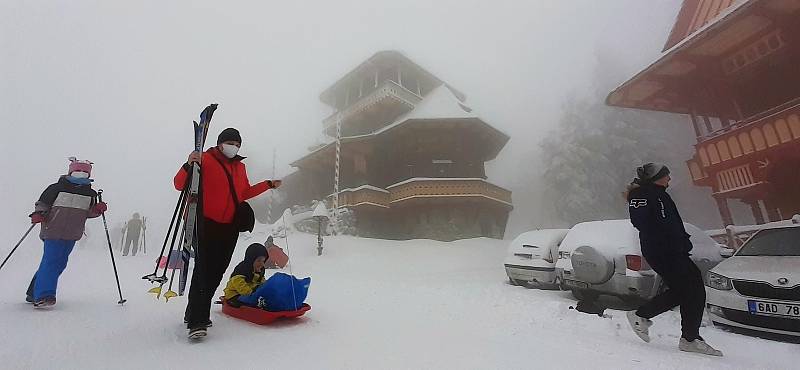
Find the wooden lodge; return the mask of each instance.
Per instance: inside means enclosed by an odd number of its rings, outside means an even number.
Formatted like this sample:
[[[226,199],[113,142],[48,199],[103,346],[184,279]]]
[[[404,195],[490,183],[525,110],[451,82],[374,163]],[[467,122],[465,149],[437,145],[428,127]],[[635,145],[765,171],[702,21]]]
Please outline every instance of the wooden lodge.
[[[738,200],[750,206],[757,223],[787,219],[800,212],[800,80],[800,0],[684,0],[661,57],[608,95],[607,103],[613,106],[687,114],[696,134],[695,155],[686,162],[695,185],[711,188],[724,224],[730,225],[734,223],[728,204],[729,200]]]
[[[286,205],[304,205],[313,200],[325,200],[332,207],[335,195],[337,125],[341,134],[338,206],[354,212],[359,234],[364,236],[397,239],[427,238],[445,240],[482,236],[502,239],[512,205],[511,192],[489,182],[485,172],[485,162],[493,160],[509,140],[508,136],[482,120],[465,103],[464,95],[398,52],[382,50],[345,75],[321,94],[321,101],[333,108],[334,112],[323,120],[323,131],[330,140],[291,164],[298,170],[286,179],[286,188],[290,193]]]

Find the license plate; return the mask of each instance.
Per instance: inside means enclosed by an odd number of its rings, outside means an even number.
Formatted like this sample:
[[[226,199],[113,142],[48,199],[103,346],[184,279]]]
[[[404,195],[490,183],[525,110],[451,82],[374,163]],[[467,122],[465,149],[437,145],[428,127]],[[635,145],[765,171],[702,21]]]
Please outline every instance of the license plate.
[[[756,315],[775,316],[790,317],[788,318],[800,319],[800,305],[780,303],[748,300],[748,308],[750,313]]]
[[[588,287],[588,283],[572,280],[565,279],[564,281],[564,285],[571,288],[576,288],[587,289]]]

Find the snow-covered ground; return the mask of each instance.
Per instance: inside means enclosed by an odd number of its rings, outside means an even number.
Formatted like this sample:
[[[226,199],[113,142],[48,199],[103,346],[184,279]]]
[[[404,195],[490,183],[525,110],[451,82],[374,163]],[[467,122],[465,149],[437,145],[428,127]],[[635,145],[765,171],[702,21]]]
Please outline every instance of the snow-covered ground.
[[[314,235],[290,234],[288,247],[295,276],[313,276],[308,302],[314,307],[305,317],[264,328],[221,315],[218,306],[213,309],[210,336],[200,343],[189,343],[182,318],[186,298],[181,297],[164,304],[145,292],[152,286],[139,278],[152,271],[158,237],[151,237],[148,256],[117,257],[126,305],[117,306],[117,294],[107,250],[101,237],[75,251],[59,287],[58,305],[50,311],[35,311],[23,301],[25,289],[42,250],[35,236],[29,239],[0,273],[0,368],[7,369],[202,369],[297,369],[523,369],[540,368],[611,369],[674,368],[697,369],[796,369],[800,353],[796,345],[743,336],[708,327],[701,332],[709,342],[726,352],[722,359],[678,352],[679,316],[675,311],[655,319],[653,343],[645,344],[631,333],[621,311],[607,311],[613,318],[605,319],[567,309],[575,303],[567,292],[529,290],[508,285],[502,264],[507,241],[477,239],[448,243],[428,241],[399,242],[345,237],[327,238],[323,257],[316,257]],[[251,239],[241,238],[235,259],[240,260],[248,242],[265,239],[261,231]],[[279,239],[275,241],[286,249],[286,241]]]

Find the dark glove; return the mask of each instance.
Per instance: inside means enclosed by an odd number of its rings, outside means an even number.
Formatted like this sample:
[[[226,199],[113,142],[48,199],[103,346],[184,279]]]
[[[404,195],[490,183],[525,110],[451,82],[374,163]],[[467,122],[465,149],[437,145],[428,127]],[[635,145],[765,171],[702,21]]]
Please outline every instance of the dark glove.
[[[226,303],[231,307],[238,308],[242,306],[242,304],[238,299],[239,295],[237,295],[228,300],[227,298]]]

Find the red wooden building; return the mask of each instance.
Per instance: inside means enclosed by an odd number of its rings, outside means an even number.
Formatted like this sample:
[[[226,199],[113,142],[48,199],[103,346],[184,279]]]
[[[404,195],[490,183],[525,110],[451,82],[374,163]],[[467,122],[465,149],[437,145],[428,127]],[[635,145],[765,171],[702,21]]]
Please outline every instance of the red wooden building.
[[[695,185],[711,188],[724,224],[734,224],[729,207],[729,200],[738,200],[749,205],[757,223],[789,218],[800,211],[800,0],[684,0],[661,57],[608,95],[607,104],[614,106],[687,114],[697,136],[695,155],[687,163]]]

